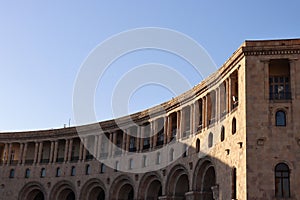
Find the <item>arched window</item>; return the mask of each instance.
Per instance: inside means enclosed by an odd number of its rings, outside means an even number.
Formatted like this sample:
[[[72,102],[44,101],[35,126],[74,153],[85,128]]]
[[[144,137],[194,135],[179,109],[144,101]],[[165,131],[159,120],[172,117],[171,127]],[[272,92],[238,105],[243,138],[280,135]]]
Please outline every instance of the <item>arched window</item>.
[[[61,175],[61,169],[58,167],[56,170],[56,177],[60,177]]]
[[[41,178],[44,178],[46,175],[46,169],[44,168],[41,169],[41,175],[40,173]]]
[[[289,198],[290,196],[290,179],[289,181],[290,173],[289,166],[284,163],[280,163],[276,165],[275,170],[275,196],[281,198]]]
[[[75,176],[76,174],[76,170],[75,166],[72,166],[71,171],[71,176]]]
[[[87,165],[86,166],[86,175],[89,175],[91,172],[91,168],[89,164]]]
[[[183,146],[183,155],[181,156],[186,157],[188,156],[188,146],[189,145],[185,144]]]
[[[30,176],[30,169],[28,167],[25,172],[25,178],[29,178]]]
[[[10,170],[9,178],[14,178],[15,174],[15,170],[13,169]]]
[[[213,145],[213,133],[210,132],[208,138],[208,146],[210,149]]]
[[[220,139],[222,143],[225,139],[225,129],[223,125],[221,128],[221,132]]]
[[[116,172],[119,171],[119,161],[116,161],[115,163],[115,167],[114,171]]]
[[[100,169],[100,173],[105,173],[105,164],[103,163],[101,163]]]
[[[276,126],[286,126],[286,115],[284,111],[280,110],[281,111],[277,111],[276,114]]]
[[[235,134],[236,132],[236,118],[233,118],[232,123],[232,134]]]
[[[197,139],[196,144],[196,153],[199,153],[200,151],[200,139]]]

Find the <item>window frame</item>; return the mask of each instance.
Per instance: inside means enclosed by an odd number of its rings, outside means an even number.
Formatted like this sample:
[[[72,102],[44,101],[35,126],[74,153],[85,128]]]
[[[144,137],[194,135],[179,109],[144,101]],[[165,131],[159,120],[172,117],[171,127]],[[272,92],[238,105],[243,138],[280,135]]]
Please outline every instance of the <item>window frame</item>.
[[[289,198],[291,197],[290,190],[290,173],[291,171],[289,167],[286,163],[282,162],[276,165],[274,170],[275,186],[274,191],[275,189],[275,197],[278,198]],[[280,167],[286,167],[286,170],[278,169]],[[284,192],[284,188],[286,187],[288,188],[287,193]],[[280,175],[277,174],[281,173],[280,174]],[[284,185],[287,184],[287,186]],[[279,179],[279,183],[278,181]],[[286,181],[287,179],[287,183]],[[281,188],[278,188],[279,187]]]
[[[287,116],[285,111],[281,109],[280,109],[276,111],[275,116],[275,126],[284,127],[285,127],[287,123],[286,124],[287,119],[286,121],[286,116]],[[283,115],[283,120],[284,120],[283,124],[279,123],[281,120],[278,118],[281,117],[277,115],[280,113],[284,114]]]

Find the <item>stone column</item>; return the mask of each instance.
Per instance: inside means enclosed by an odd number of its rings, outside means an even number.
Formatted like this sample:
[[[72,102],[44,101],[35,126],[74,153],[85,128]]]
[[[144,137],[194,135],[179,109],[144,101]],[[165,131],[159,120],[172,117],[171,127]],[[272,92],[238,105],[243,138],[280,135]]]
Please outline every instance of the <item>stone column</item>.
[[[79,161],[82,161],[83,157],[83,147],[84,149],[83,144],[83,140],[82,142],[83,138],[82,140],[80,138],[79,149]]]
[[[38,158],[37,163],[40,163],[41,161],[43,150],[43,142],[41,142],[39,143],[38,154]]]
[[[72,150],[73,144],[73,139],[69,139],[69,140],[68,155],[67,153],[68,157],[67,155],[67,161],[71,161]]]
[[[140,145],[140,135],[141,135],[140,131],[141,133],[140,126],[137,126],[136,130],[137,130],[136,145],[136,151],[139,152],[140,147],[139,143]]]
[[[151,127],[152,133],[152,148],[155,148],[156,146],[158,134],[158,121],[152,121],[152,129]]]
[[[101,153],[102,145],[102,141],[103,133],[99,133],[101,134],[97,136],[98,138],[97,153],[97,154],[96,158],[99,159],[100,159],[100,156],[102,152]]]
[[[181,133],[182,135],[181,128],[181,123],[180,122],[182,117],[181,116],[182,111],[181,113],[181,111],[177,111],[176,113],[177,117],[177,123],[176,121],[177,125],[176,123],[177,128],[176,139],[179,140],[177,139],[181,138]]]
[[[83,162],[86,158],[87,149],[86,148],[87,142],[87,138],[86,137],[81,140],[83,140],[82,149],[82,160]]]
[[[217,185],[212,187],[211,187],[213,194],[213,196],[214,200],[219,200],[219,186]]]
[[[55,163],[57,159],[58,149],[58,141],[55,141],[54,144],[54,150],[53,161],[51,162]]]
[[[126,152],[126,146],[128,145],[127,142],[127,134],[124,130],[123,132],[122,147],[121,146],[122,150],[122,154],[125,154]]]
[[[54,147],[54,141],[51,141],[50,152],[49,164],[50,163],[54,162],[53,161]]]
[[[195,104],[191,104],[190,107],[190,117],[189,115],[190,119],[190,126],[189,130],[190,132],[189,136],[190,138],[193,134],[194,136],[194,120],[195,122],[194,117],[195,119],[194,110]]]
[[[66,139],[65,143],[65,147],[64,158],[64,162],[68,161],[67,160],[68,154],[68,149],[69,139]]]
[[[168,118],[169,120],[168,116],[165,116],[164,119],[164,145],[167,144],[168,138],[168,129],[169,131],[168,124]]]
[[[145,131],[145,127],[144,126],[140,126],[140,131],[141,129],[140,134],[140,153],[143,149],[143,145],[144,139],[145,133],[144,135]]]
[[[35,142],[35,147],[34,160],[34,164],[36,164],[38,159],[38,151],[39,143]]]
[[[6,164],[8,159],[7,160],[8,152],[8,144],[6,143],[5,142],[4,151],[3,164]]]
[[[215,91],[215,95],[216,93],[215,98],[215,123],[217,123],[219,121],[220,117],[220,87],[218,87]]]
[[[24,144],[24,148],[22,158],[22,165],[26,164],[25,163],[27,150],[28,143],[27,142]]]
[[[130,138],[131,134],[130,129],[129,127],[126,131],[127,132],[126,137],[127,135],[126,140],[126,146],[125,153],[128,152],[129,152],[130,142]]]
[[[8,156],[7,161],[7,165],[10,165],[11,159],[12,143],[9,143],[8,150]]]
[[[228,82],[228,109],[227,107],[228,111],[229,113],[232,109],[232,89],[231,82],[231,78],[229,75]]]
[[[18,165],[22,163],[22,160],[24,148],[24,144],[22,143],[20,143],[20,147],[18,159]]]

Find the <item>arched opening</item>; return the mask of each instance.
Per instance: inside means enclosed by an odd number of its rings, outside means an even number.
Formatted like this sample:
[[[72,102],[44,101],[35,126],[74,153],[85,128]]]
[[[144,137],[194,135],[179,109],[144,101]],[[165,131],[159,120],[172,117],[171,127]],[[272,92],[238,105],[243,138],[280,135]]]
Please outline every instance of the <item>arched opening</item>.
[[[289,166],[284,163],[280,163],[276,165],[275,170],[275,196],[279,198],[289,198],[290,196],[290,171]]]
[[[147,194],[146,198],[147,200],[158,199],[158,197],[162,195],[162,186],[160,181],[159,180],[155,180],[151,182],[149,186],[146,194]]]
[[[172,168],[168,176],[166,186],[166,194],[167,196],[171,196],[179,200],[185,200],[185,192],[186,194],[189,190],[189,181],[188,172],[186,168],[184,166],[180,165],[176,165],[176,166]]]
[[[67,188],[63,190],[59,193],[57,198],[55,199],[60,200],[75,200],[75,194],[71,189]]]
[[[196,144],[196,153],[199,153],[200,151],[200,139],[197,139]]]
[[[43,191],[44,191],[44,189],[39,183],[35,182],[31,182],[27,184],[21,189],[21,190],[19,194],[18,200],[44,200],[46,195],[45,194]]]
[[[133,200],[134,198],[134,191],[133,187],[129,184],[126,184],[122,186],[119,191],[118,198],[116,199],[123,200]]]
[[[75,188],[71,182],[67,181],[63,181],[56,183],[53,188],[50,194],[50,195],[49,199],[54,200],[75,200],[76,198],[75,189],[73,188]]]
[[[232,134],[235,134],[236,132],[236,118],[233,118],[232,123]]]
[[[216,185],[215,171],[213,167],[211,165],[207,170],[205,174],[204,173],[203,181],[203,185],[202,192],[205,196],[205,199],[208,200],[214,200],[213,196],[212,187]]]
[[[189,183],[188,176],[186,174],[182,174],[178,179],[176,183],[175,189],[174,194],[175,192],[176,199],[185,199],[185,193],[189,191]]]
[[[218,195],[218,187],[216,183],[216,176],[215,169],[213,165],[210,160],[206,159],[204,160],[199,160],[198,164],[196,166],[194,174],[193,187],[194,190],[199,192],[199,199],[212,200],[214,200],[214,195]]]
[[[222,143],[225,139],[225,129],[223,125],[221,128],[221,132],[220,139]]]
[[[101,180],[94,178],[88,181],[83,185],[79,199],[82,200],[105,200],[105,196],[106,192],[105,191],[105,187],[104,183]]]

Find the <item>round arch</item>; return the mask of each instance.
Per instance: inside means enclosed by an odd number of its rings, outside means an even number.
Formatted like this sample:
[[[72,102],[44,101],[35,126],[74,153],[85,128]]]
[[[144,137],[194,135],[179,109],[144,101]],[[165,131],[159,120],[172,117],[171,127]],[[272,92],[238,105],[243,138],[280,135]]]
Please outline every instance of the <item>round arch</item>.
[[[73,200],[77,199],[75,190],[76,191],[74,186],[71,182],[64,180],[55,184],[55,185],[52,189],[50,194],[50,198],[48,199],[55,200]]]
[[[88,180],[83,186],[81,190],[80,197],[79,199],[84,200],[105,200],[106,189],[104,183],[100,180],[96,178],[95,178]]]
[[[38,182],[30,182],[23,186],[23,187],[19,193],[18,198],[18,200],[44,200],[46,196],[46,191],[44,187]]]
[[[205,199],[211,200],[215,199],[213,198],[213,194],[212,187],[216,186],[216,173],[214,165],[210,159],[206,158],[198,161],[197,165],[196,165],[193,177],[193,190],[196,191],[201,192],[201,194],[205,196]]]
[[[185,196],[185,193],[189,191],[189,178],[187,169],[182,165],[176,165],[171,169],[169,174],[168,175],[166,183],[166,195],[170,196],[183,197]]]
[[[134,198],[134,186],[133,182],[130,177],[129,177],[125,175],[121,175],[114,180],[110,188],[110,190],[109,195],[110,199],[127,200],[133,200]]]
[[[139,185],[138,194],[138,199],[158,199],[159,196],[162,196],[162,180],[159,174],[155,172],[151,172],[147,173],[142,177]]]

